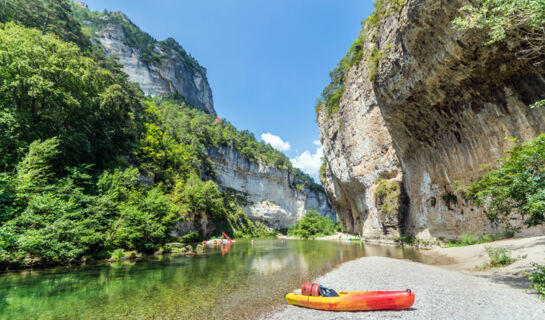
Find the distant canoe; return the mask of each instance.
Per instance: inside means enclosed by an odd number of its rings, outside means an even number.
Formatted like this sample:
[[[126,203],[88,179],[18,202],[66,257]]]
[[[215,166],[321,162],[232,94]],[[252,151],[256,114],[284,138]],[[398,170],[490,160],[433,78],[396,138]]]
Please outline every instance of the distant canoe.
[[[409,290],[404,291],[370,291],[348,292],[338,292],[339,297],[306,296],[298,294],[290,293],[286,295],[286,299],[289,304],[308,308],[331,311],[359,311],[382,310],[400,310],[409,308],[413,305],[415,298],[415,294]]]

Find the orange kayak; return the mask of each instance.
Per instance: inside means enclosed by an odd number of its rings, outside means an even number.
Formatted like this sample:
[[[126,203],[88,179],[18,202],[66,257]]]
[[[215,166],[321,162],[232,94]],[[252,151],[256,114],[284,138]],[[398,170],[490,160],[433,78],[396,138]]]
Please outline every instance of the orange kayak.
[[[334,297],[308,296],[292,293],[286,294],[286,299],[289,304],[308,308],[332,311],[357,311],[380,310],[400,310],[409,308],[413,305],[415,298],[415,294],[409,290],[404,291],[371,291],[349,292],[338,292],[339,297]]]

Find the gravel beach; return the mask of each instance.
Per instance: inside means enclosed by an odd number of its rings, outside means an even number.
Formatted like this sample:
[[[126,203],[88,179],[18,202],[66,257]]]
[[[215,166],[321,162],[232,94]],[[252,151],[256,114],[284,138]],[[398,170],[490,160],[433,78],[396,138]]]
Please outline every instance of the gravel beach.
[[[527,285],[516,281],[511,282],[481,274],[454,271],[404,260],[393,259],[381,257],[365,257],[344,264],[314,281],[337,291],[386,290],[404,290],[409,288],[416,293],[416,301],[411,309],[399,311],[341,312],[320,311],[287,305],[282,309],[264,319],[399,319],[505,319],[532,319],[540,320],[545,319],[545,303],[540,300],[537,294],[526,290]]]

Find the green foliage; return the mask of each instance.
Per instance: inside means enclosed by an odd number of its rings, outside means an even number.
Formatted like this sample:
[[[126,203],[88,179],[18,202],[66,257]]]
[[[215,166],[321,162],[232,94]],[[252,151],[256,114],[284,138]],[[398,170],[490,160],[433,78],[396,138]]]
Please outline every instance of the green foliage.
[[[387,16],[393,13],[400,12],[406,0],[376,0],[374,3],[374,10],[372,14],[366,19],[364,23],[367,27],[377,29],[379,26],[381,21]]]
[[[323,157],[321,158],[322,162],[319,170],[320,180],[323,186],[324,184],[325,186],[326,179],[326,175],[327,161],[325,157]]]
[[[374,4],[375,8],[374,12],[362,23],[362,29],[357,38],[351,46],[346,56],[341,59],[335,69],[330,72],[330,83],[324,89],[319,98],[315,108],[317,114],[325,106],[328,119],[339,110],[340,105],[340,101],[344,93],[345,88],[344,84],[346,75],[349,69],[358,64],[365,56],[364,46],[367,40],[371,30],[378,29],[380,22],[384,17],[394,13],[400,12],[406,0],[376,0]],[[382,50],[375,44],[372,51],[369,55],[370,77],[371,81],[373,81],[378,69],[379,63],[382,56]],[[376,36],[373,36],[373,41],[376,41]]]
[[[202,181],[196,174],[192,174],[189,179],[184,185],[178,184],[175,189],[174,193],[176,202],[181,204],[184,212],[196,216],[201,216],[205,214],[211,215],[211,218],[217,220],[226,216],[226,209],[223,200],[223,195],[219,190],[216,184],[212,181]]]
[[[375,202],[382,212],[389,214],[393,213],[398,211],[399,207],[399,197],[401,193],[401,189],[398,183],[394,181],[382,179],[377,180],[378,185],[374,194],[375,198]]]
[[[541,108],[545,107],[545,100],[541,100],[537,102],[531,105],[530,104],[530,108],[534,109],[535,108]]]
[[[62,157],[59,166],[73,165],[83,162],[93,162],[102,165],[112,160],[110,156],[122,150],[127,150],[130,142],[134,140],[135,123],[131,114],[137,113],[141,106],[138,94],[128,82],[120,81],[108,71],[101,68],[92,60],[83,56],[80,50],[76,45],[64,42],[52,36],[44,36],[38,31],[8,23],[0,29],[0,73],[3,77],[0,81],[0,106],[2,106],[2,122],[6,125],[10,124],[11,138],[4,137],[8,153],[0,155],[0,162],[9,167],[8,162],[17,158],[20,148],[26,148],[33,140],[58,137]]]
[[[487,209],[488,217],[493,220],[497,220],[504,216],[512,214],[519,214],[526,218],[525,224],[532,226],[542,224],[545,220],[544,214],[545,210],[545,134],[528,143],[519,143],[512,149],[508,151],[509,157],[500,160],[498,169],[489,171],[477,182],[469,186],[468,190],[477,205],[484,205]]]
[[[474,28],[487,30],[489,37],[487,44],[491,44],[504,39],[510,30],[520,27],[521,25],[530,26],[537,29],[542,30],[545,22],[545,0],[477,0],[478,6],[466,5],[460,9],[461,15],[454,20],[454,25],[457,30],[464,31]]]
[[[90,40],[82,31],[80,23],[73,18],[71,7],[71,1],[65,0],[2,0],[0,3],[0,22],[5,23],[11,21],[17,22],[25,26],[38,29],[44,34],[49,33],[54,33],[59,36],[61,40],[72,42],[83,48],[88,48],[91,44]]]
[[[542,265],[534,263],[532,265],[535,269],[530,273],[529,277],[528,277],[531,283],[531,288],[535,289],[542,297],[545,297],[545,265]]]
[[[113,251],[111,255],[110,260],[115,262],[120,260],[124,257],[124,253],[122,249],[117,249]]]
[[[52,265],[124,255],[126,251],[149,253],[154,252],[172,239],[170,232],[182,221],[206,214],[219,232],[255,237],[275,234],[262,223],[248,220],[238,208],[249,203],[245,195],[226,188],[222,190],[211,179],[215,174],[207,158],[210,152],[221,152],[223,147],[232,147],[251,161],[270,164],[290,171],[294,178],[293,188],[319,188],[309,176],[292,167],[288,158],[267,144],[260,142],[248,131],[239,131],[228,122],[191,107],[180,97],[164,97],[146,101],[138,85],[127,82],[128,77],[114,58],[107,58],[96,45],[89,45],[79,23],[70,18],[72,9],[80,19],[87,18],[96,23],[118,22],[127,30],[129,44],[151,54],[156,46],[175,55],[187,55],[179,45],[172,40],[159,43],[140,31],[123,14],[111,13],[98,14],[86,11],[74,4],[70,10],[66,1],[31,0],[27,1],[0,0],[0,76],[0,268]],[[198,240],[198,230],[187,230],[185,239]],[[187,68],[201,68],[190,56],[186,58]]]
[[[300,237],[305,239],[310,238],[330,235],[335,232],[335,225],[333,221],[328,217],[321,217],[319,212],[313,209],[307,211],[301,220],[297,224],[293,226],[288,229],[288,234],[292,236]]]
[[[457,241],[451,241],[445,246],[450,247],[456,247],[465,246],[484,243],[496,241],[508,238],[512,238],[515,234],[513,230],[509,229],[502,232],[493,234],[489,234],[478,237],[476,235],[467,233],[463,233]]]
[[[84,31],[91,37],[98,31],[105,29],[110,24],[119,25],[122,29],[125,35],[123,39],[124,44],[136,50],[140,53],[142,62],[148,64],[159,64],[161,60],[167,56],[171,56],[178,60],[183,62],[186,67],[197,71],[204,72],[205,70],[197,61],[197,60],[187,53],[174,39],[170,38],[164,41],[158,41],[135,25],[126,15],[121,12],[110,12],[106,10],[102,12],[91,11],[72,2],[72,9],[75,19],[84,23]]]
[[[193,230],[184,235],[185,236],[180,237],[180,242],[187,243],[194,243],[199,241],[200,239],[200,235],[198,231],[194,230]]]
[[[485,249],[488,255],[489,255],[490,261],[488,265],[488,267],[502,267],[511,264],[516,261],[505,248],[503,248],[497,247],[499,248],[486,247]]]
[[[276,236],[277,232],[272,229],[268,227],[260,221],[254,221],[247,218],[241,215],[240,214],[239,218],[234,235],[237,238],[263,238],[272,237]]]
[[[58,139],[52,138],[42,142],[37,140],[30,144],[28,152],[18,165],[17,167],[16,182],[16,188],[19,193],[28,193],[42,190],[54,176],[51,166],[53,160],[58,154]]]

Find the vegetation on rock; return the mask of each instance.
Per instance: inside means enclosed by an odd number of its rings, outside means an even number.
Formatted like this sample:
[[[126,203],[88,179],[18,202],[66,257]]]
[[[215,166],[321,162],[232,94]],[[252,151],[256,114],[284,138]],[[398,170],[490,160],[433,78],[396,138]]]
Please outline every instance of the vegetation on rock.
[[[469,5],[465,6],[460,9],[461,15],[453,21],[455,28],[460,31],[465,32],[471,29],[487,30],[488,36],[486,44],[489,45],[505,39],[508,35],[512,35],[526,44],[518,52],[520,58],[530,60],[537,64],[543,63],[545,57],[543,54],[545,51],[545,0],[478,0],[476,5]],[[532,108],[541,107],[545,106],[545,100],[540,100],[531,105]]]
[[[380,179],[377,181],[378,185],[374,194],[375,198],[375,202],[382,212],[389,214],[395,212],[399,209],[399,198],[401,194],[401,190],[400,186],[397,182],[389,180],[384,179]]]
[[[525,219],[524,223],[529,226],[541,225],[545,220],[545,134],[528,143],[519,143],[512,149],[508,151],[509,156],[499,160],[499,168],[488,172],[477,182],[467,188],[477,205],[484,205],[488,210],[487,215],[493,220],[498,220],[511,214],[519,214]]]
[[[362,29],[346,55],[339,62],[336,68],[330,72],[330,82],[323,91],[318,100],[316,107],[316,112],[319,113],[323,106],[326,108],[327,117],[330,117],[339,110],[340,100],[344,93],[345,88],[344,85],[346,74],[348,70],[359,63],[365,56],[369,62],[369,67],[370,71],[369,78],[373,81],[377,71],[380,60],[382,56],[382,51],[379,47],[377,40],[376,33],[381,20],[390,14],[399,12],[402,8],[406,0],[376,0],[374,4],[375,10],[366,20],[362,21]],[[368,39],[372,39],[373,47],[370,51],[364,47]]]

